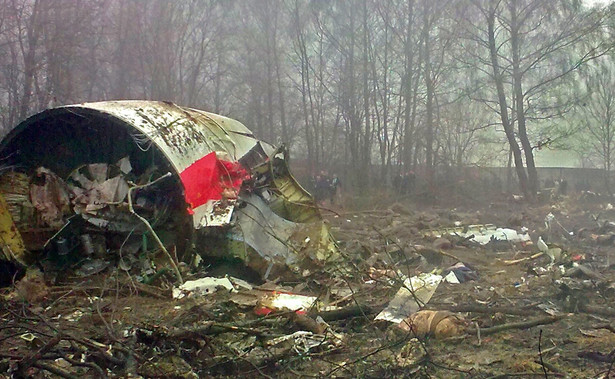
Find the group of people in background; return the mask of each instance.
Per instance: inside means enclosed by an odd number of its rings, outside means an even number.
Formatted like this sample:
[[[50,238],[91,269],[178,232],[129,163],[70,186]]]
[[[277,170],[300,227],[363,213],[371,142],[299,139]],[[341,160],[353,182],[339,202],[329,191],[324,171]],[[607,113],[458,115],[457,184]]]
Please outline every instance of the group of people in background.
[[[554,189],[558,194],[565,195],[569,192],[573,190],[577,192],[591,191],[592,189],[590,183],[588,179],[578,179],[575,183],[574,189],[568,185],[568,181],[564,178],[557,179],[553,179],[553,177],[550,177],[544,181],[544,189]]]
[[[566,195],[568,191],[568,184],[567,180],[563,178],[557,179],[554,180],[552,177],[547,178],[544,183],[544,188],[547,189],[553,189],[557,192],[555,193],[562,195]]]
[[[393,186],[396,192],[402,195],[411,194],[414,192],[416,184],[416,175],[412,170],[407,172],[399,174],[393,178]]]
[[[333,205],[340,202],[341,192],[341,182],[337,174],[329,175],[327,171],[323,170],[318,174],[314,174],[311,179],[312,183],[311,184],[314,191],[314,196],[317,202],[323,206],[328,199],[331,205]]]

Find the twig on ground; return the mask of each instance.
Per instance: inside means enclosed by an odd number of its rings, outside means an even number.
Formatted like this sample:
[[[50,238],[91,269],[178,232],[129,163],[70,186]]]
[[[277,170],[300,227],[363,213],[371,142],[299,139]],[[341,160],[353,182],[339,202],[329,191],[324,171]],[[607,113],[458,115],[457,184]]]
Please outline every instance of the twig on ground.
[[[544,371],[545,379],[548,379],[548,376],[546,368],[543,360],[543,356],[541,348],[542,332],[543,332],[541,328],[539,332],[539,337],[538,346],[540,363],[543,370]]]
[[[615,362],[615,354],[612,353],[615,352],[615,349],[614,351],[610,353],[613,354],[613,358],[612,356],[611,360],[608,371],[607,370],[606,378],[608,379],[610,377],[610,373],[612,370],[613,366]]]
[[[517,373],[509,373],[494,375],[487,378],[485,379],[505,379],[511,377],[523,377],[540,376],[544,376],[544,372],[519,372]],[[565,376],[562,374],[558,374],[554,373],[554,376],[561,377]]]
[[[18,364],[18,369],[17,371],[20,377],[27,377],[26,373],[27,369],[35,365],[39,359],[41,359],[44,354],[48,352],[59,343],[61,339],[59,336],[55,336],[42,346],[36,353],[28,355],[21,360]]]
[[[132,191],[136,189],[142,189],[155,184],[160,181],[171,176],[171,172],[167,172],[166,174],[149,183],[143,185],[139,185],[133,186],[129,188],[127,196],[128,200],[129,211],[139,219],[146,227],[152,235],[162,250],[166,255],[175,273],[180,284],[183,284],[183,280],[180,272],[173,258],[160,239],[147,219],[141,216],[134,210],[132,198]]]
[[[594,326],[593,325],[593,329],[605,329],[610,331],[614,333],[615,333],[615,328],[613,325],[609,324],[602,324]]]
[[[550,372],[551,370],[552,375],[557,376],[565,376],[564,374],[560,372],[560,369],[559,369],[555,366],[554,365],[547,362],[543,362],[545,368],[546,367]],[[538,359],[534,361],[534,363],[541,364],[539,359]],[[543,351],[543,356],[545,352],[546,351]]]
[[[79,377],[57,366],[43,362],[36,362],[32,364],[33,365],[31,366],[39,369],[48,371],[61,377],[67,379],[78,379]]]
[[[436,308],[439,310],[448,310],[454,312],[463,312],[484,313],[491,314],[500,313],[504,314],[526,316],[528,313],[534,311],[530,308],[532,308],[538,304],[531,304],[527,306],[521,307],[506,307],[498,306],[490,307],[478,304],[468,304],[454,305],[446,304],[430,303],[429,308]]]
[[[345,319],[349,318],[354,317],[364,316],[374,314],[379,312],[384,306],[353,305],[355,306],[351,306],[339,309],[319,312],[312,315],[313,316],[320,316],[325,321],[332,321]]]
[[[475,324],[477,332],[478,346],[481,346],[482,341],[481,338],[481,331],[480,326],[477,321]]]
[[[346,368],[359,362],[363,361],[367,358],[389,348],[393,347],[402,343],[406,341],[402,339],[402,340],[394,342],[391,344],[386,344],[379,347],[360,357],[345,365],[339,365],[335,368],[326,373],[323,377],[329,377],[340,369],[342,368]]]
[[[611,316],[609,317],[615,316],[615,309],[605,307],[591,306],[593,305],[584,304],[580,303],[579,305],[578,303],[578,310],[581,312],[591,314],[595,314],[603,316]]]
[[[462,260],[454,255],[444,251],[440,249],[440,250],[437,251],[442,255],[446,256],[455,260],[459,262],[462,262]]]
[[[505,260],[502,262],[506,265],[512,265],[530,260],[536,259],[544,254],[545,253],[541,252],[531,255],[531,256],[513,260]]]
[[[482,335],[488,335],[496,333],[507,330],[516,329],[524,329],[529,328],[535,326],[549,324],[556,322],[567,316],[564,315],[558,315],[556,316],[548,317],[519,322],[504,324],[488,328],[482,329]]]

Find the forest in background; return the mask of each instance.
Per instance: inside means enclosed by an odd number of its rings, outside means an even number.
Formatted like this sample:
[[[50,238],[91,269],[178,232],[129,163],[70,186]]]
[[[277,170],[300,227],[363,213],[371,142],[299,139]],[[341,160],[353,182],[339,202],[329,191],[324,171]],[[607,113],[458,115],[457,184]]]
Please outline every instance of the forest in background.
[[[614,6],[588,7],[578,0],[347,0],[195,0],[176,2],[161,0],[0,0],[0,122],[3,134],[25,118],[48,107],[91,101],[122,99],[146,99],[168,101],[229,116],[243,122],[258,137],[274,144],[285,143],[312,171],[341,168],[347,183],[366,189],[370,180],[385,183],[400,172],[415,171],[432,184],[437,171],[470,165],[486,166],[498,159],[514,167],[521,191],[531,199],[539,188],[534,159],[536,149],[548,148],[569,149],[590,165],[605,169],[607,182],[615,157]]]

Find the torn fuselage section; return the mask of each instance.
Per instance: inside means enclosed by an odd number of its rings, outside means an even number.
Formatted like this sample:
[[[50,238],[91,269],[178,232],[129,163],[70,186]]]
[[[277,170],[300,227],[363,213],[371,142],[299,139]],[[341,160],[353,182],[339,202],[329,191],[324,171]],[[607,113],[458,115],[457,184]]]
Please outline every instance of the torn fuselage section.
[[[0,177],[0,193],[6,201],[0,204],[0,212],[11,217],[3,221],[8,234],[12,225],[16,227],[9,249],[4,241],[4,259],[25,265],[44,260],[56,266],[77,268],[85,265],[107,267],[115,264],[142,279],[157,275],[163,265],[151,257],[161,250],[172,251],[175,260],[193,262],[195,253],[208,256],[239,258],[266,279],[285,272],[304,273],[336,257],[337,249],[312,198],[290,174],[284,149],[277,149],[256,139],[241,123],[225,117],[164,102],[134,101],[113,101],[67,106],[46,110],[26,120],[13,129],[0,144],[0,155],[3,159]],[[150,256],[150,263],[143,262],[145,256]]]

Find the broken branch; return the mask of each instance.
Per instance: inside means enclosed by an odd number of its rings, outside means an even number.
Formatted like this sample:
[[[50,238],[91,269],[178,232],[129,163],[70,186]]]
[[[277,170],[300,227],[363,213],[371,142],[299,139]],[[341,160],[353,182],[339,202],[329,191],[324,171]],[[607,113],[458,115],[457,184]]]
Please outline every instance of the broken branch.
[[[130,187],[128,191],[128,199],[129,211],[139,219],[143,223],[153,236],[156,241],[162,250],[167,256],[180,284],[183,284],[183,280],[180,272],[176,264],[171,255],[166,248],[156,233],[151,225],[148,220],[138,214],[134,209],[132,199],[132,191],[136,189],[141,189],[153,185],[162,180],[171,176],[172,175],[169,171],[166,174],[149,183],[142,185],[138,185]]]
[[[377,307],[364,305],[357,305],[334,310],[318,312],[315,316],[319,316],[325,321],[334,321],[339,320],[378,313],[384,306]]]
[[[497,306],[489,307],[475,304],[450,305],[433,303],[429,308],[433,308],[435,310],[446,310],[454,312],[467,312],[478,313],[493,314],[498,313],[523,316],[528,314],[528,312],[533,312],[533,308],[538,304],[532,304],[522,307],[507,307]]]
[[[502,262],[506,265],[512,265],[523,262],[535,259],[543,255],[545,253],[541,252],[531,255],[531,256],[518,259],[514,260],[505,260]]]
[[[32,366],[33,367],[43,370],[48,371],[63,378],[70,379],[78,379],[78,377],[67,371],[59,367],[52,364],[48,364],[44,362],[36,362],[32,364]]]
[[[548,317],[519,322],[504,324],[488,328],[481,329],[481,335],[488,335],[496,333],[503,331],[514,329],[525,329],[536,326],[550,324],[558,321],[567,316],[564,315],[558,315],[556,316]]]

